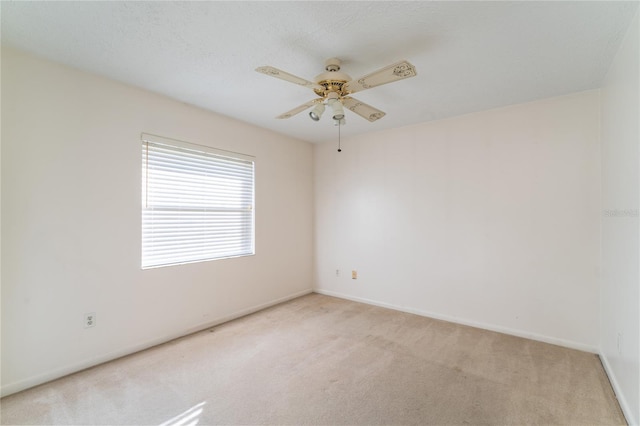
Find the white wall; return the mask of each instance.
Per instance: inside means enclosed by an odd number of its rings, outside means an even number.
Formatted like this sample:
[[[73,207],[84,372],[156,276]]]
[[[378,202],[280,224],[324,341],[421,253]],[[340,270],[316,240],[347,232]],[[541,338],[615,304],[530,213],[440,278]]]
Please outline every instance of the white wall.
[[[341,153],[336,152],[335,142],[315,146],[316,234],[316,291],[459,322],[596,352],[598,345],[600,234],[600,201],[599,91],[592,91],[344,139]],[[358,280],[351,280],[351,269],[358,269]]]
[[[602,92],[602,193],[603,203],[602,238],[603,242],[600,341],[602,359],[630,424],[640,425],[640,231],[638,213],[640,206],[640,155],[639,106],[640,90],[639,43],[640,33],[637,14],[615,59],[608,72]]]
[[[311,291],[313,259],[313,150],[309,144],[89,74],[44,61],[19,52],[2,49],[2,390],[6,394],[65,374],[275,302]],[[141,219],[141,131],[256,156],[256,256],[147,270],[140,269]],[[98,325],[90,329],[83,329],[83,313],[96,312]]]

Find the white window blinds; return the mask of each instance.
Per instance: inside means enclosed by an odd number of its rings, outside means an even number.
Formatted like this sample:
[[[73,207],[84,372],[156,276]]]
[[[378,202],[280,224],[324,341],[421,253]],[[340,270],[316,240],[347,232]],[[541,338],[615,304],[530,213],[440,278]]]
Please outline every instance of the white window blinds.
[[[239,155],[216,152],[204,147],[155,138],[151,140],[143,135],[142,150],[142,268],[146,268],[254,254],[254,161]]]

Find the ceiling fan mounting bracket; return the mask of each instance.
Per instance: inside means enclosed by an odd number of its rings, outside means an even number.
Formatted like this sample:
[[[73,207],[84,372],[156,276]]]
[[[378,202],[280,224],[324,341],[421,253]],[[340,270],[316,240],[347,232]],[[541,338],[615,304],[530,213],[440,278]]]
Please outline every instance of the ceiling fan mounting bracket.
[[[325,70],[331,72],[335,72],[340,70],[341,61],[339,59],[335,58],[330,58],[325,61]]]

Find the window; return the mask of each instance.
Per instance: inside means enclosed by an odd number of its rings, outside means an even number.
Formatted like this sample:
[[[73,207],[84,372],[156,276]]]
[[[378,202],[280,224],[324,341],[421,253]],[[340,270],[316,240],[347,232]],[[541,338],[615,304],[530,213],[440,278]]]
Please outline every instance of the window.
[[[142,269],[146,268],[249,255],[254,254],[254,162],[252,157],[142,134]]]

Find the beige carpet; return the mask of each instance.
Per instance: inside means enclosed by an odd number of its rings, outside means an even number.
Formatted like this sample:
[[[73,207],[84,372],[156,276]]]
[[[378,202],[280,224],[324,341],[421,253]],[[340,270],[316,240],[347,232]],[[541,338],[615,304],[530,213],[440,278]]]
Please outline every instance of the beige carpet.
[[[624,419],[597,355],[324,296],[312,294],[258,313],[2,399],[2,424],[133,424],[137,425],[278,424],[372,425],[377,424],[624,424]]]

